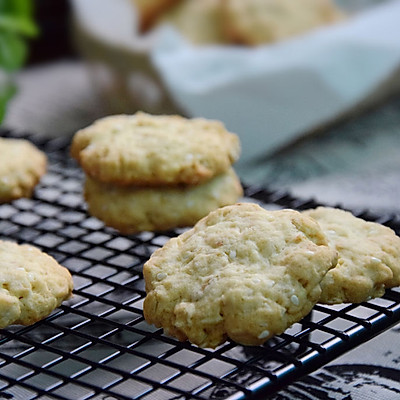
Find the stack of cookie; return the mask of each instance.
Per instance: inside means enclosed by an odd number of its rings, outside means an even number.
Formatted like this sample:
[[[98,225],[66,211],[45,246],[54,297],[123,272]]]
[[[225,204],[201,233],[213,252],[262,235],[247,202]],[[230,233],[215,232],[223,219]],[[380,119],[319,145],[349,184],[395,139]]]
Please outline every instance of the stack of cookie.
[[[187,119],[180,116],[155,116],[139,112],[133,115],[122,115],[107,117],[97,121],[92,125],[77,132],[72,141],[71,154],[80,164],[86,174],[84,193],[89,212],[109,226],[125,234],[130,234],[146,230],[156,231],[192,225],[211,211],[219,207],[235,203],[242,194],[242,188],[239,180],[232,167],[240,153],[240,143],[237,135],[228,132],[221,122],[202,119]]]

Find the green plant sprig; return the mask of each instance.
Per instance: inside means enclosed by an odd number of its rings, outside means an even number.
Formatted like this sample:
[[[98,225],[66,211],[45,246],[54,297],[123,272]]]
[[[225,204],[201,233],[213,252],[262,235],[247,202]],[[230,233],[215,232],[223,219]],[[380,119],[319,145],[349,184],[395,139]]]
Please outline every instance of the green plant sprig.
[[[7,103],[15,92],[15,88],[11,82],[7,79],[8,74],[12,73],[23,66],[27,58],[28,50],[27,38],[35,37],[38,33],[38,29],[35,23],[33,13],[33,0],[0,0],[0,122],[3,120]]]

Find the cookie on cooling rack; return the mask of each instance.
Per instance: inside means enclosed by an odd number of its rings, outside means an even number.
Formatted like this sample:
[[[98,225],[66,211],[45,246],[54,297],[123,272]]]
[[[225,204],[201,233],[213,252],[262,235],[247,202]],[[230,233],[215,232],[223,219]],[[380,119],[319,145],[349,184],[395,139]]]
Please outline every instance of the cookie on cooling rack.
[[[193,225],[200,219],[216,208],[235,203],[243,193],[242,187],[236,174],[231,167],[226,173],[221,174],[202,184],[194,186],[174,186],[158,188],[147,187],[143,188],[133,187],[119,187],[100,183],[90,178],[86,179],[84,193],[90,214],[104,221],[106,225],[112,227],[125,234],[130,234],[146,230],[157,231]]]
[[[15,324],[30,325],[46,317],[65,300],[71,296],[73,285],[72,279],[68,270],[60,265],[50,256],[44,253],[35,247],[28,245],[19,245],[12,242],[0,240],[0,276],[1,280],[0,297],[0,328],[4,328],[9,325]]]
[[[227,35],[235,42],[250,45],[257,45],[265,43],[273,42],[303,33],[315,28],[335,22],[343,18],[343,14],[335,5],[333,1],[329,0],[251,0],[245,1],[241,0],[223,0],[224,23]]]
[[[196,224],[194,228],[169,241],[154,253],[144,266],[144,276],[147,294],[143,310],[146,321],[162,328],[168,334],[189,341],[201,347],[216,347],[228,338],[245,345],[260,345],[275,334],[279,334],[308,314],[319,298],[321,292],[320,283],[325,274],[337,263],[336,251],[327,246],[327,241],[318,224],[312,219],[294,210],[267,211],[256,204],[240,203],[235,205],[224,207],[212,212]]]
[[[104,118],[75,134],[71,147],[71,155],[77,159],[87,176],[85,194],[89,212],[110,226],[124,233],[133,233],[145,230],[162,230],[191,225],[215,208],[236,202],[242,191],[240,183],[232,168],[240,153],[240,144],[238,136],[227,131],[221,122],[202,119],[189,119],[179,116],[156,116],[139,112],[133,115],[120,115]]]
[[[382,296],[386,289],[400,285],[400,239],[393,230],[375,222],[368,222],[355,216],[350,212],[339,209],[327,207],[317,207],[319,208],[304,211],[303,214],[313,218],[318,222],[325,233],[331,247],[337,250],[339,257],[337,266],[328,272],[321,284],[322,292],[320,302],[329,304],[344,303],[359,303],[369,299]]]
[[[47,159],[46,155],[27,140],[20,139],[0,138],[0,203],[8,202],[23,197],[30,197],[41,176],[45,174],[47,166]]]
[[[156,116],[139,112],[133,115],[121,115],[107,117],[99,120],[92,125],[77,132],[72,141],[71,152],[72,156],[77,159],[87,175],[98,181],[118,185],[158,186],[162,185],[197,184],[204,182],[225,171],[238,159],[240,151],[240,144],[237,135],[228,132],[221,122],[202,119],[189,119],[179,116]]]

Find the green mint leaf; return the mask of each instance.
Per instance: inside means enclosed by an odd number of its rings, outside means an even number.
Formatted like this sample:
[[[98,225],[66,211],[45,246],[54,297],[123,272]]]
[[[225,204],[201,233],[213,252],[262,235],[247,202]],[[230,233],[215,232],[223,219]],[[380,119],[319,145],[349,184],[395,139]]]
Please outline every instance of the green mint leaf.
[[[25,17],[21,17],[8,15],[0,15],[0,36],[4,32],[11,32],[22,35],[28,37],[32,37],[37,35],[38,31],[37,27],[34,22],[30,20]]]
[[[27,51],[26,45],[23,39],[20,37],[11,33],[7,33],[3,32],[0,36],[0,66],[6,71],[13,71],[21,67],[26,59]]]

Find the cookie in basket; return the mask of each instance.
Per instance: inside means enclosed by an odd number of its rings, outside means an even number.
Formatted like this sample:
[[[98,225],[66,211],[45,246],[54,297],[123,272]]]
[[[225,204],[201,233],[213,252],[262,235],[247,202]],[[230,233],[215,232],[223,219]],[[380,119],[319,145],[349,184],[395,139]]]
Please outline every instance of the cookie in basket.
[[[195,44],[221,44],[227,42],[222,25],[222,9],[220,0],[186,0],[181,2],[162,17],[159,23],[168,23],[175,27],[183,36],[186,39]]]
[[[27,140],[20,139],[0,138],[0,203],[8,202],[23,197],[30,197],[34,189],[41,177],[45,174],[47,166],[47,159],[46,155]]]
[[[139,28],[141,32],[144,32],[151,28],[155,21],[165,12],[172,6],[179,3],[182,0],[131,0],[138,13]]]
[[[29,245],[19,245],[12,242],[0,240],[0,275],[1,279],[0,298],[0,328],[4,328],[9,325],[15,324],[30,325],[46,317],[65,300],[71,296],[73,285],[72,279],[68,270],[57,263],[55,259],[41,251],[37,248]]]
[[[84,191],[90,214],[104,221],[106,225],[112,227],[125,234],[131,234],[146,230],[153,231],[166,230],[178,227],[192,226],[200,219],[216,208],[235,203],[243,193],[242,187],[236,174],[231,167],[227,172],[221,174],[202,184],[193,186],[173,186],[158,188],[147,187],[143,188],[135,187],[119,187],[100,183],[90,178],[86,179]]]
[[[170,239],[162,248],[156,250],[144,266],[144,276],[147,294],[143,308],[145,319],[151,324],[164,328],[165,333],[174,336],[183,341],[187,339],[198,346],[215,348],[229,338],[244,345],[260,345],[272,336],[281,333],[308,314],[319,298],[321,292],[320,283],[329,269],[336,265],[337,253],[327,245],[327,240],[316,221],[294,210],[268,211],[255,204],[240,203],[215,210],[201,220],[190,230],[175,238]]]
[[[391,288],[400,285],[400,239],[392,229],[374,222],[369,222],[355,216],[350,212],[339,209],[327,207],[319,207],[311,210],[305,210],[304,214],[313,218],[318,222],[325,233],[331,246],[337,250],[339,257],[337,266],[328,272],[322,283],[322,293],[320,302],[329,304],[344,303],[348,302],[359,303],[369,299],[382,296],[387,288]]]
[[[238,159],[240,151],[240,143],[237,135],[227,131],[222,123],[199,118],[190,120],[180,116],[156,116],[139,112],[133,115],[120,115],[108,117],[99,120],[90,126],[77,132],[72,141],[71,152],[72,156],[77,159],[87,175],[98,181],[118,185],[156,186],[163,185],[198,184],[206,181],[219,174],[228,170],[232,164]]]
[[[313,29],[336,22],[343,19],[343,14],[331,0],[222,0],[223,4],[224,20],[225,31],[228,37],[235,42],[248,45],[256,45],[273,42],[304,33]]]

